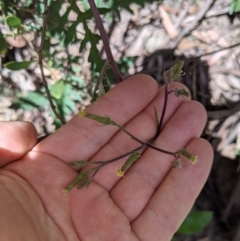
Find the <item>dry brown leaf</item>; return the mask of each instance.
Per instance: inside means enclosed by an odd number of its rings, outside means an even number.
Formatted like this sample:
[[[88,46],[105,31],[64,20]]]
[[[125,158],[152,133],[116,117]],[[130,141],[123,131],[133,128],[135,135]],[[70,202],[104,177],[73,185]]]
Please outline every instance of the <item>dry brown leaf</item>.
[[[214,30],[209,30],[206,32],[209,38],[213,41],[217,41],[219,38],[219,33]]]
[[[217,43],[219,46],[224,48],[229,47],[229,45],[224,37],[220,37]]]
[[[205,43],[210,44],[211,44],[211,41],[209,37],[206,32],[194,31],[193,33],[192,31],[192,36],[193,36],[197,39]]]
[[[171,14],[178,14],[179,13],[179,9],[178,9],[172,7],[167,4],[163,4],[162,6],[166,12],[167,12]]]
[[[188,12],[191,16],[192,15],[197,14],[199,10],[198,6],[194,5],[193,5],[189,7]]]
[[[179,50],[189,50],[197,46],[197,44],[193,41],[187,38],[183,38],[179,44],[178,47]]]

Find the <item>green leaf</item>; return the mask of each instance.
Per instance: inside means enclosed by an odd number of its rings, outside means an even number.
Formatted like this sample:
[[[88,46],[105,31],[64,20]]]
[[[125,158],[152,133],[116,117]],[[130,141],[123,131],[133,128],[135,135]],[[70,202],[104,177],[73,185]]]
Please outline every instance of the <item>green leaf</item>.
[[[76,101],[82,101],[82,98],[81,93],[78,92],[73,90],[70,94],[71,98],[75,100]]]
[[[7,43],[3,35],[0,33],[0,55],[5,55],[7,51],[8,48]]]
[[[9,62],[5,64],[4,65],[5,68],[15,71],[23,69],[25,69],[29,68],[30,64],[34,62],[32,61],[26,61],[18,62],[13,61]]]
[[[68,31],[66,35],[65,41],[64,42],[65,46],[69,45],[70,42],[72,42],[76,35],[76,28],[79,22],[80,21],[75,21],[68,29]]]
[[[64,98],[66,106],[69,108],[70,108],[71,111],[75,111],[76,110],[76,106],[75,102],[71,99],[68,97],[70,96]]]
[[[64,91],[64,82],[63,80],[59,80],[59,81],[52,85],[51,88],[51,94],[54,98],[59,99],[60,99]]]
[[[232,0],[231,5],[230,3],[229,14],[231,15],[237,12],[240,12],[240,1],[238,0]]]
[[[71,10],[71,7],[69,6],[65,13],[60,17],[58,24],[57,31],[59,32],[64,30],[65,25],[67,22],[69,14]]]
[[[22,23],[21,19],[17,18],[19,17],[13,16],[9,16],[7,17],[6,18],[6,22],[9,27],[15,28],[20,27]]]
[[[77,82],[79,87],[84,87],[85,85],[84,79],[81,77],[73,75],[71,75],[70,78],[71,80]]]
[[[89,8],[86,12],[85,11],[81,17],[82,20],[87,21],[85,20],[90,20],[93,16],[91,8],[90,10]],[[99,14],[102,15],[107,13],[111,11],[109,8],[98,8]]]
[[[188,215],[178,230],[177,233],[185,234],[187,235],[198,232],[201,230],[211,221],[212,217],[212,212],[208,211],[204,211],[200,212],[192,212],[188,214]]]
[[[43,108],[50,105],[48,103],[48,100],[44,95],[43,93],[34,91],[30,91],[27,96],[20,95],[18,100],[13,103],[13,104],[9,107],[13,109],[17,109],[21,108],[25,110],[32,110],[41,107]]]

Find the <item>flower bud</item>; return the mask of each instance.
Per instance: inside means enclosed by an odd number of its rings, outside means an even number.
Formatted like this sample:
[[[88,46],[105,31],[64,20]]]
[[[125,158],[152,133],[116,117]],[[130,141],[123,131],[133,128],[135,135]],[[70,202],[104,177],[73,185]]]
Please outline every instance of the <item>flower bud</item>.
[[[92,178],[88,179],[87,179],[82,182],[81,183],[78,187],[78,189],[82,189],[84,187],[88,187],[92,181]]]
[[[118,168],[117,167],[116,172],[117,177],[124,177],[125,172],[120,168]]]
[[[183,168],[182,167],[182,164],[180,159],[177,158],[172,164],[172,168],[179,169]]]
[[[72,162],[67,163],[72,166],[76,166],[81,168],[86,166],[90,164],[92,164],[86,161],[70,161]]]
[[[92,114],[84,111],[85,110],[80,110],[79,112],[79,116],[82,117],[86,117],[96,121],[102,124],[107,125],[114,125],[117,124],[108,117],[105,117]]]
[[[184,149],[180,149],[178,152],[179,155],[183,156],[188,159],[189,159],[192,164],[195,164],[198,160],[197,156],[191,154],[188,150]]]

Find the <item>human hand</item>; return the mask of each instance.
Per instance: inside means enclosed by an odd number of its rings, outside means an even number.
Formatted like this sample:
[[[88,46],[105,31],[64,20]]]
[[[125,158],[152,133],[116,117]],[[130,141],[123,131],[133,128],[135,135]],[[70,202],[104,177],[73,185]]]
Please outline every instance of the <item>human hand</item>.
[[[108,165],[100,170],[89,187],[79,190],[75,188],[63,196],[61,191],[77,176],[77,172],[67,164],[69,161],[84,160],[96,161],[109,159],[123,154],[139,145],[125,134],[113,126],[100,126],[95,122],[86,118],[75,117],[60,129],[31,149],[36,144],[36,132],[30,123],[0,123],[1,132],[0,147],[1,156],[0,183],[1,198],[0,203],[0,222],[2,230],[0,234],[0,240],[10,241],[14,240],[35,241],[42,240],[95,241],[169,241],[189,211],[206,180],[210,169],[213,157],[212,149],[209,143],[199,137],[204,127],[206,120],[206,114],[204,109],[200,104],[185,97],[177,98],[170,94],[163,129],[155,144],[160,148],[172,151],[188,146],[194,155],[198,155],[198,163],[193,165],[187,160],[183,162],[183,168],[179,170],[171,168],[173,157],[150,149],[146,150],[135,164],[129,170],[125,177],[119,179],[114,171],[123,164],[126,159]],[[156,126],[153,111],[153,106],[161,113],[164,96],[164,88],[158,89],[156,83],[150,77],[143,75],[137,75],[119,84],[86,110],[97,115],[106,115],[120,123],[125,125],[126,129],[143,141],[147,141],[155,134]],[[183,86],[179,83],[172,83],[169,89]]]

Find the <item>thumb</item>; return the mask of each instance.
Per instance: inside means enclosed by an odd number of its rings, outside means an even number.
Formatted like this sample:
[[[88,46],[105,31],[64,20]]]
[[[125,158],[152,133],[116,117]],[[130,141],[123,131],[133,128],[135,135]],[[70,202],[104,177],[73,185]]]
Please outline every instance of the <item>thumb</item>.
[[[29,122],[25,122],[15,121],[13,122],[0,122],[0,157],[1,155],[0,163],[0,167],[4,166],[10,163],[11,162],[16,160],[23,156],[36,144],[37,138],[37,132],[33,124]]]

